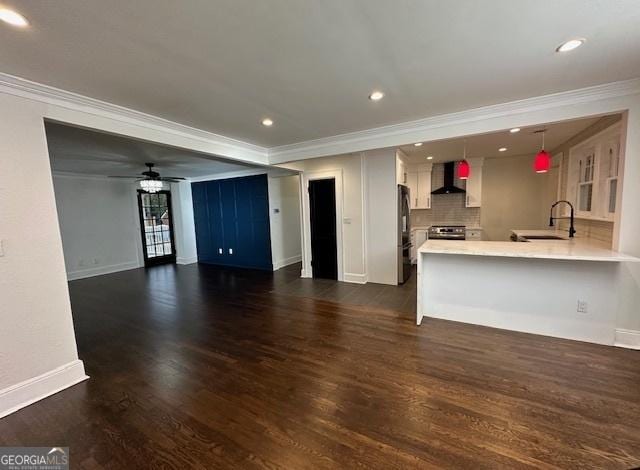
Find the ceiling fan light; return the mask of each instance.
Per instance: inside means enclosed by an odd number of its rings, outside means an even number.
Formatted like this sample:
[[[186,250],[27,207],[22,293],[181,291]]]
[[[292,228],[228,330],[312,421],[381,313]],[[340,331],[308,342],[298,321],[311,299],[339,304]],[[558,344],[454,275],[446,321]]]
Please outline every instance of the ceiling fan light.
[[[145,179],[140,181],[139,183],[142,190],[149,193],[156,193],[162,190],[163,186],[162,181],[158,180],[149,179]]]

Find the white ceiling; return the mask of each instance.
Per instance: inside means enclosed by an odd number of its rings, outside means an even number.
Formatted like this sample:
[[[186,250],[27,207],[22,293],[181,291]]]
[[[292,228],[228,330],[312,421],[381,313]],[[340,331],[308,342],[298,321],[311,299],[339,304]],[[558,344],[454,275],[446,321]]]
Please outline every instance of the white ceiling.
[[[234,163],[211,156],[180,149],[59,124],[46,122],[46,131],[52,170],[59,172],[106,176],[118,176],[137,175],[146,170],[145,163],[150,162],[156,165],[154,169],[165,177],[172,176],[189,178],[253,169],[258,167]]]
[[[476,107],[640,76],[640,3],[636,0],[458,0],[454,1],[434,0],[195,0],[175,1],[139,0],[117,3],[101,0],[9,0],[33,25],[24,31],[0,23],[0,71],[8,73],[256,144],[272,147]],[[584,46],[570,53],[558,54],[553,51],[564,40],[578,36],[588,38]],[[387,95],[377,104],[366,99],[371,89],[382,89]],[[259,124],[264,115],[274,118],[275,126],[266,129]]]
[[[524,127],[517,133],[511,134],[508,129],[499,132],[431,142],[425,142],[420,148],[413,145],[399,147],[408,157],[407,162],[412,163],[428,163],[426,156],[433,156],[432,163],[462,160],[465,141],[467,157],[483,157],[488,158],[501,157],[510,157],[537,153],[541,148],[542,138],[540,134],[534,134],[535,130],[545,129],[545,148],[550,151],[562,144],[583,130],[597,122],[600,118],[595,117],[531,127]],[[497,151],[502,147],[506,147],[507,151],[501,152]]]

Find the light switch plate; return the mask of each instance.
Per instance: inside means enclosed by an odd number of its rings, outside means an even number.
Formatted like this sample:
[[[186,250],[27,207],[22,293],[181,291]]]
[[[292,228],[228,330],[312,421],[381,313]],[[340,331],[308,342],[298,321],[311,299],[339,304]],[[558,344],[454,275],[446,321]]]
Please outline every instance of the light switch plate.
[[[0,257],[3,257],[4,256],[4,252],[3,241],[4,240],[0,239]]]

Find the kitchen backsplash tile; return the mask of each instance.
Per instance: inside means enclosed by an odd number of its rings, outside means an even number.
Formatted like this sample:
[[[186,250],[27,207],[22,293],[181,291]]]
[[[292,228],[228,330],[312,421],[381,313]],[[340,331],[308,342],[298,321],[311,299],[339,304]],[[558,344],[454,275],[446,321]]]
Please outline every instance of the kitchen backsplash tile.
[[[422,226],[427,227],[433,225],[439,225],[443,224],[454,225],[464,225],[470,227],[476,227],[480,226],[480,208],[465,208],[465,193],[456,194],[434,195],[432,199],[431,209],[425,210],[417,209],[411,211],[411,222],[412,226]]]

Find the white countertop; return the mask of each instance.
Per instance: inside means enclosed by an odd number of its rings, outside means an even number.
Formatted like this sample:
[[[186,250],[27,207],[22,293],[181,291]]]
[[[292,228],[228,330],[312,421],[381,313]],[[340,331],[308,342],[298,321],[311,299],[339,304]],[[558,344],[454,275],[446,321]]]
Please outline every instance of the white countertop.
[[[428,240],[418,249],[419,253],[505,257],[590,261],[629,262],[639,262],[640,258],[627,255],[585,241],[575,240],[537,240],[528,242],[449,240]]]

